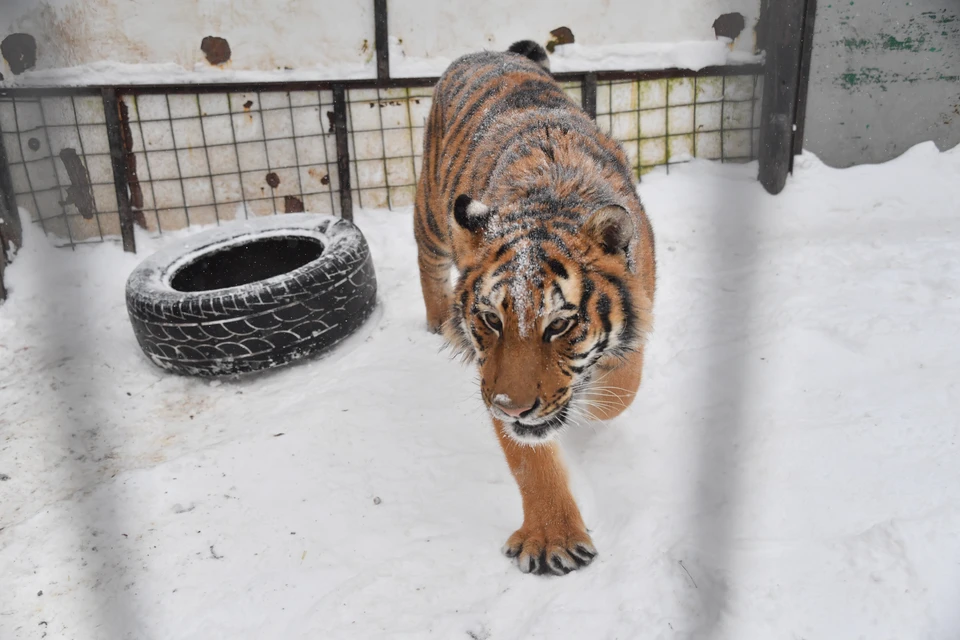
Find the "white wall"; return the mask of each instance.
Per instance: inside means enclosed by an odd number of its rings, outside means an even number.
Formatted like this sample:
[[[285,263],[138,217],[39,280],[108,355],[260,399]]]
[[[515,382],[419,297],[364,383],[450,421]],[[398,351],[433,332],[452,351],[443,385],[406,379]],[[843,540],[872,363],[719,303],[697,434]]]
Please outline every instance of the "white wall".
[[[17,31],[32,34],[38,42],[37,71],[16,79],[46,83],[200,81],[259,80],[267,73],[295,80],[375,76],[373,0],[0,0],[0,38]],[[393,55],[394,75],[414,75],[418,66],[409,62],[428,58],[449,60],[468,52],[483,49],[504,49],[515,40],[530,38],[545,44],[551,30],[564,25],[573,31],[578,46],[600,50],[628,43],[651,45],[640,58],[627,56],[615,64],[638,68],[689,62],[723,63],[728,52],[750,54],[754,43],[753,27],[759,12],[759,0],[547,0],[519,2],[515,0],[389,0],[389,28],[399,55]],[[729,48],[715,40],[712,24],[721,13],[739,11],[746,19],[745,31]],[[222,68],[210,67],[200,49],[201,40],[208,35],[226,38],[232,49],[232,60]],[[658,43],[696,43],[711,50],[712,56],[664,55]],[[579,64],[589,69],[598,56],[588,53]],[[3,73],[10,82],[11,72],[4,62]],[[74,67],[71,73],[50,71]],[[151,65],[131,69],[124,64]],[[418,68],[437,71],[428,65]]]
[[[545,44],[550,38],[550,31],[563,25],[571,29],[578,44],[594,47],[628,43],[675,43],[687,41],[713,41],[715,37],[712,26],[718,15],[736,11],[744,15],[746,24],[743,34],[734,45],[735,50],[752,52],[754,42],[752,30],[759,14],[759,0],[545,0],[537,2],[512,0],[397,0],[389,3],[389,34],[400,38],[407,54],[414,57],[454,57],[483,48],[501,50],[520,39],[532,39]]]
[[[372,1],[355,0],[0,0],[0,38],[17,31],[32,34],[38,42],[37,70],[89,65],[106,61],[131,64],[175,65],[189,71],[245,71],[310,70],[313,77],[374,76],[374,25]],[[212,70],[199,46],[208,34],[228,40],[233,56],[223,69]],[[4,76],[11,78],[5,63]]]

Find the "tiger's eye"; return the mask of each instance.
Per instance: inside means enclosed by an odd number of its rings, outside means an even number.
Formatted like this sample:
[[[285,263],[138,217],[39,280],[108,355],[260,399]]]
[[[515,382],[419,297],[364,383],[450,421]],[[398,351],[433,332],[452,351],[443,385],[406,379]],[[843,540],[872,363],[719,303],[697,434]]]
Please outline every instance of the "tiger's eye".
[[[565,318],[558,318],[549,323],[544,332],[544,339],[549,340],[565,333],[574,325],[576,318],[572,317]]]
[[[500,333],[502,329],[502,323],[499,317],[495,314],[491,312],[485,312],[481,314],[481,319],[488,328],[497,333]]]

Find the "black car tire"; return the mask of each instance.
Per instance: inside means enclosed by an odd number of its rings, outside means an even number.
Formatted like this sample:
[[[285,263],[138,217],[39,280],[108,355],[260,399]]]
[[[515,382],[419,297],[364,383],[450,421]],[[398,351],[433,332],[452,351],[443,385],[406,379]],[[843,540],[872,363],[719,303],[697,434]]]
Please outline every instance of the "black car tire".
[[[129,276],[126,288],[127,311],[140,347],[154,364],[173,373],[201,376],[224,376],[260,371],[327,351],[357,330],[371,314],[376,305],[377,282],[369,248],[359,229],[346,219],[324,214],[286,214],[234,222],[190,236],[148,257]]]

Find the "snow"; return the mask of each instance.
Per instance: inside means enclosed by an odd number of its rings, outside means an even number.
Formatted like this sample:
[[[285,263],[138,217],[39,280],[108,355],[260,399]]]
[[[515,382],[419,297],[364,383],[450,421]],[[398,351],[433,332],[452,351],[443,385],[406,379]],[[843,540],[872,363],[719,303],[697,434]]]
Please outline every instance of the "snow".
[[[214,67],[200,62],[191,69],[175,63],[126,63],[107,60],[62,68],[29,70],[17,76],[10,75],[0,86],[15,87],[76,86],[121,86],[179,84],[284,82],[304,82],[338,80],[374,79],[376,75],[375,62],[330,62],[301,68],[278,70],[249,70]],[[696,70],[715,65],[756,63],[762,61],[762,56],[730,50],[728,38],[708,41],[693,41],[673,43],[634,43],[586,46],[578,44],[560,45],[550,57],[551,70],[555,72],[572,72],[614,70],[646,70],[676,68]],[[446,57],[420,58],[406,55],[397,38],[390,37],[391,73],[393,78],[439,77],[453,60]]]
[[[551,57],[551,69],[556,72],[602,70],[650,70],[676,68],[698,70],[711,66],[745,64],[762,62],[762,56],[738,51],[732,51],[728,46],[731,41],[725,37],[707,41],[689,41],[673,43],[633,43],[587,46],[575,43],[557,46]]]
[[[266,70],[223,69],[205,64],[196,64],[192,70],[176,63],[125,63],[108,60],[68,67],[49,69],[29,70],[17,76],[10,76],[2,85],[7,87],[132,86],[139,85],[231,83],[250,84],[254,83],[301,82],[362,79],[375,79],[375,62],[357,63],[331,63],[294,69]]]
[[[129,285],[138,288],[145,294],[160,297],[168,295],[183,297],[171,287],[171,281],[178,271],[204,253],[214,251],[221,251],[249,242],[254,238],[263,239],[293,236],[311,238],[323,246],[329,247],[336,240],[350,236],[356,246],[361,243],[355,227],[337,225],[341,218],[330,214],[301,213],[283,215],[259,220],[254,224],[247,220],[240,219],[228,226],[207,228],[201,233],[192,230],[178,243],[172,243],[144,259],[140,270],[132,277]],[[259,283],[280,281],[283,276],[276,276],[270,279],[262,280],[237,287],[236,291],[249,295],[257,290]],[[297,272],[288,272],[295,276]]]
[[[690,638],[954,638],[960,623],[960,468],[958,457],[960,282],[960,148],[942,153],[926,142],[888,164],[835,171],[805,153],[781,196],[765,195],[755,178],[757,166],[695,162],[646,175],[640,190],[658,237],[659,287],[644,384],[632,408],[616,420],[563,435],[576,494],[601,555],[589,568],[559,579],[521,575],[498,550],[521,521],[520,500],[478,396],[474,371],[440,354],[440,338],[425,331],[410,213],[360,212],[356,219],[371,244],[380,284],[380,311],[330,357],[257,377],[213,383],[167,375],[151,365],[137,348],[123,308],[124,281],[139,259],[183,234],[138,238],[139,258],[113,244],[56,251],[28,224],[26,245],[6,272],[11,298],[0,307],[0,638],[99,638]]]
[[[557,46],[549,58],[552,72],[618,71],[656,70],[674,68],[698,70],[711,66],[747,64],[762,62],[762,56],[729,49],[730,40],[726,38],[706,41],[686,41],[671,43],[627,43],[603,45],[583,45],[575,43]],[[440,76],[452,62],[452,58],[439,56],[424,57],[408,56],[397,38],[391,36],[389,44],[392,77],[399,78]]]
[[[519,333],[521,337],[526,338],[531,328],[530,324],[533,305],[533,292],[531,288],[535,284],[536,268],[534,261],[534,246],[528,239],[524,238],[515,244],[515,276],[510,286],[510,293],[517,318]]]

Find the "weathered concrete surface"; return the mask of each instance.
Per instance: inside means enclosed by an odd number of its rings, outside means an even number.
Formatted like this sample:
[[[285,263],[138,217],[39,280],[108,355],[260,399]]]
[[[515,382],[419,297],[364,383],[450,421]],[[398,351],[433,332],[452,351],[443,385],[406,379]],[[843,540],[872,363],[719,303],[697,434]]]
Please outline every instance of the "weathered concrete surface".
[[[37,40],[36,72],[98,64],[105,62],[159,65],[173,63],[187,70],[209,71],[208,65],[224,71],[267,71],[316,69],[324,77],[356,76],[367,68],[375,57],[373,1],[363,0],[0,0],[0,39],[14,33],[28,34]],[[513,0],[486,0],[480,3],[461,0],[390,0],[389,5],[389,30],[408,57],[452,59],[464,53],[485,49],[504,50],[515,40],[531,38],[545,44],[550,38],[551,31],[564,26],[572,30],[577,42],[589,46],[639,42],[662,43],[715,40],[714,23],[720,15],[738,13],[743,20],[742,33],[730,46],[734,52],[749,54],[754,51],[754,28],[760,9],[760,0],[672,0],[649,7],[635,0],[540,0],[524,3]],[[224,39],[211,61],[202,48],[205,37]],[[17,76],[0,59],[0,73]]]
[[[95,64],[107,61],[131,64],[176,64],[188,70],[211,65],[201,48],[205,36],[225,38],[231,51],[229,59],[214,64],[228,71],[270,71],[311,68],[327,72],[333,77],[355,71],[373,58],[373,3],[359,0],[0,0],[0,40],[12,33],[30,34],[36,41],[36,71]],[[13,74],[8,62],[0,61],[0,72],[9,78]]]
[[[960,144],[960,0],[818,0],[804,145],[832,166],[843,167],[856,164],[881,162],[897,156],[919,142],[933,140],[942,150]]]

